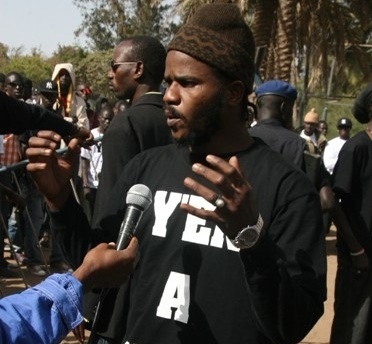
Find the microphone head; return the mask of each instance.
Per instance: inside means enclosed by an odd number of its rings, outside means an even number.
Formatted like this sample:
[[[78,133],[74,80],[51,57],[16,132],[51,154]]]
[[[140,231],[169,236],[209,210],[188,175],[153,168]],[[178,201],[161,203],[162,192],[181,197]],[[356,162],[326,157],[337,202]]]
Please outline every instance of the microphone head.
[[[151,205],[152,201],[152,195],[151,190],[145,185],[141,184],[137,184],[133,186],[129,189],[129,190],[126,197],[126,201],[127,205],[132,205],[137,206],[146,211],[149,206]]]

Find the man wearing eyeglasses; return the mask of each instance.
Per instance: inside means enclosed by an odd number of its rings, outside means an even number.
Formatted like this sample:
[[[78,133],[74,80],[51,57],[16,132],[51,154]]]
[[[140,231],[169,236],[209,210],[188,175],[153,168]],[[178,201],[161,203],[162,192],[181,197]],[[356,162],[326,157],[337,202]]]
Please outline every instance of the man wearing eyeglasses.
[[[125,100],[131,104],[129,108],[115,116],[105,134],[102,147],[103,151],[103,162],[100,183],[98,190],[93,221],[98,221],[100,217],[100,208],[110,197],[110,193],[124,166],[137,154],[147,149],[157,146],[166,145],[172,141],[163,110],[164,105],[160,88],[164,73],[166,53],[164,47],[157,39],[147,36],[135,36],[122,40],[114,49],[113,56],[107,76],[110,89],[118,99]]]
[[[147,149],[171,143],[171,136],[163,110],[164,105],[163,96],[160,89],[164,74],[166,53],[164,47],[157,39],[147,36],[135,36],[124,39],[114,48],[113,57],[107,74],[109,87],[116,97],[129,103],[129,107],[115,116],[105,134],[102,143],[102,152],[103,162],[93,215],[92,222],[98,224],[102,217],[102,210],[111,198],[111,192],[125,165],[137,154]],[[94,314],[85,314],[86,317],[92,319]]]
[[[24,87],[22,75],[16,72],[11,72],[9,73],[8,73],[5,79],[5,93],[9,96],[13,98],[20,99],[22,99]]]

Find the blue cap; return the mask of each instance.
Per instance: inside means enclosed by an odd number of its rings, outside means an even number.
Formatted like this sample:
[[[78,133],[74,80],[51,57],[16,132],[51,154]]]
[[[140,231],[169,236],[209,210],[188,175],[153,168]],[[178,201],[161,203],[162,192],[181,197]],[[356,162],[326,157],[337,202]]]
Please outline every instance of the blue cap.
[[[271,95],[269,94],[282,96],[293,100],[296,100],[297,96],[297,92],[295,88],[288,83],[280,80],[270,80],[268,81],[263,83],[256,88],[255,92],[257,96],[257,98],[264,95]]]

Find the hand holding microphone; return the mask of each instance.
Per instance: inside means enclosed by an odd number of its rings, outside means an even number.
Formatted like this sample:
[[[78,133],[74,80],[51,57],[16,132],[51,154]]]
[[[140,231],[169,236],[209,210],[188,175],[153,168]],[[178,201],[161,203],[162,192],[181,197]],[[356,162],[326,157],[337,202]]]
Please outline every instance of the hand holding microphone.
[[[148,209],[152,202],[152,195],[150,189],[146,186],[142,184],[136,184],[130,188],[127,194],[126,200],[127,208],[120,229],[117,241],[117,250],[121,250],[127,247],[136,230],[144,212]]]
[[[126,201],[127,206],[123,220],[121,224],[119,234],[117,239],[116,248],[117,251],[125,249],[130,242],[136,230],[144,212],[148,209],[152,202],[152,194],[149,188],[142,184],[136,184],[130,188],[127,194]],[[91,329],[91,335],[87,344],[91,344],[94,339],[96,331],[97,322],[102,308],[102,304],[110,289],[103,289],[101,292],[100,299],[97,305]]]

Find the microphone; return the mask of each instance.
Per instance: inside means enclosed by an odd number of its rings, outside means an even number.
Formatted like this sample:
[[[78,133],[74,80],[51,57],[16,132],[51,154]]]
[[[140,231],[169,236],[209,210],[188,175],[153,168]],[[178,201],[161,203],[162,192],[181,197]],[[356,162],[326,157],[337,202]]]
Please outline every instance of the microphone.
[[[152,202],[152,194],[150,190],[146,185],[140,184],[136,184],[130,188],[127,194],[126,200],[127,208],[120,229],[116,245],[117,245],[117,251],[120,250],[125,249],[128,245],[135,232],[144,212],[148,209]]]
[[[135,232],[144,212],[148,209],[152,202],[152,194],[150,190],[146,185],[140,184],[136,184],[130,188],[127,194],[126,199],[127,208],[123,220],[121,224],[116,246],[117,251],[125,249],[128,245]],[[102,309],[102,305],[110,290],[106,288],[101,291],[99,300],[94,313],[94,316],[91,327],[91,334],[88,340],[88,344],[91,344],[96,336],[97,321],[100,315]]]

